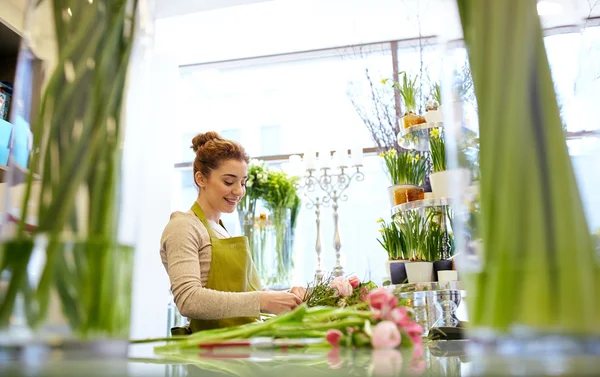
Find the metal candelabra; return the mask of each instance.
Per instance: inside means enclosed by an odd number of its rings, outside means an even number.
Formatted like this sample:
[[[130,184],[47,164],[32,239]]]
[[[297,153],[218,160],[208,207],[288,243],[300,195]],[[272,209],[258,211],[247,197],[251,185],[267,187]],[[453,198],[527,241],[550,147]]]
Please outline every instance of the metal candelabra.
[[[347,195],[343,194],[353,180],[360,181],[364,181],[364,174],[360,171],[361,165],[356,165],[351,168],[344,166],[339,166],[339,172],[334,173],[328,168],[321,168],[321,175],[316,175],[316,169],[306,169],[306,175],[299,181],[299,187],[304,190],[304,195],[308,198],[307,209],[315,209],[317,230],[317,236],[315,249],[317,254],[317,265],[315,273],[315,278],[322,278],[324,274],[321,259],[321,249],[320,216],[321,208],[331,204],[333,209],[334,225],[334,247],[336,254],[336,262],[333,272],[334,276],[342,276],[344,273],[341,261],[341,242],[339,230],[339,215],[338,210],[340,201],[347,201]],[[316,189],[319,188],[325,194],[322,196],[317,194]],[[350,169],[357,169],[351,174],[345,172]]]

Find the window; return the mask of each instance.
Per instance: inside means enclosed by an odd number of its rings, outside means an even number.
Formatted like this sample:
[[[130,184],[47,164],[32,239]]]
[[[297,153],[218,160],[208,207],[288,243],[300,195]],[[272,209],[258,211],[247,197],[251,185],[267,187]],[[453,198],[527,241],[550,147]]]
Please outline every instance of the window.
[[[336,149],[340,146],[351,146],[358,140],[363,148],[374,147],[370,135],[352,104],[351,98],[358,102],[368,101],[369,85],[365,73],[368,69],[373,84],[380,85],[381,78],[392,78],[392,56],[389,44],[331,50],[185,67],[181,69],[182,102],[179,109],[177,131],[183,146],[179,160],[183,163],[194,159],[189,147],[192,136],[214,129],[226,137],[242,143],[251,156],[270,156],[302,153],[310,147],[315,150]],[[600,101],[600,27],[586,29],[586,34],[559,34],[546,37],[547,50],[569,137],[568,144],[592,229],[600,227],[600,198],[593,194],[600,185],[600,176],[592,173],[600,158],[600,138],[596,135],[574,138],[579,131],[600,130],[600,115],[594,111],[575,111],[579,109],[593,110]],[[387,274],[386,265],[387,256],[377,241],[377,218],[389,216],[390,206],[387,195],[388,181],[378,156],[372,155],[364,159],[365,181],[352,183],[347,191],[348,201],[340,204],[340,228],[344,271],[368,277],[380,283]],[[296,284],[312,279],[316,261],[315,248],[315,212],[302,208],[296,234]],[[421,70],[420,56],[422,48],[423,68],[430,74],[423,82],[424,90],[441,78],[441,50],[430,44],[398,45],[399,70],[415,74]],[[330,271],[334,265],[332,208],[321,210],[321,234],[324,266]],[[190,167],[179,168],[181,187],[176,188],[175,209],[187,211],[197,194]],[[225,224],[232,233],[240,234],[237,214],[224,218]],[[282,161],[269,161],[275,166]]]

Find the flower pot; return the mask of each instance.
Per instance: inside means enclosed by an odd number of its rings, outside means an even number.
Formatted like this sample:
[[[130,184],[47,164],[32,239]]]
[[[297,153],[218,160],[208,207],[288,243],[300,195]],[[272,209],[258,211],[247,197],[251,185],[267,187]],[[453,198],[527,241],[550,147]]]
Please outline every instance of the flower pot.
[[[411,262],[405,264],[405,267],[409,283],[433,282],[433,262]]]
[[[391,206],[394,206],[411,201],[420,200],[424,199],[424,189],[414,185],[400,184],[388,187],[388,192]]]
[[[405,265],[408,261],[400,260],[388,260],[388,267],[390,274],[391,284],[403,284],[408,282],[407,277]]]
[[[438,281],[438,273],[439,271],[443,271],[452,270],[453,268],[453,261],[451,260],[439,260],[433,262],[433,271],[434,281]]]
[[[441,107],[440,106],[437,110],[433,110],[427,111],[424,115],[425,120],[428,124],[435,123],[442,123],[443,121],[443,116]]]
[[[455,197],[457,193],[464,193],[469,184],[470,178],[469,171],[466,169],[453,169],[449,170],[446,170],[430,174],[430,181],[433,193],[436,198],[446,198]]]

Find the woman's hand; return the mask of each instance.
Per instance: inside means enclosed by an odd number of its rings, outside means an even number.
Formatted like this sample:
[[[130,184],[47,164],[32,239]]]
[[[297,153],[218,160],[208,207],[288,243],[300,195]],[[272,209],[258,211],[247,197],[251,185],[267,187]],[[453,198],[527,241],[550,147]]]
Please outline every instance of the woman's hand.
[[[268,312],[274,314],[279,314],[286,311],[290,311],[302,303],[302,299],[296,295],[289,292],[277,291],[259,291],[260,303],[260,309]]]
[[[289,292],[296,295],[297,296],[301,299],[304,300],[306,294],[306,290],[304,287],[298,286],[294,286],[296,287],[292,287]]]

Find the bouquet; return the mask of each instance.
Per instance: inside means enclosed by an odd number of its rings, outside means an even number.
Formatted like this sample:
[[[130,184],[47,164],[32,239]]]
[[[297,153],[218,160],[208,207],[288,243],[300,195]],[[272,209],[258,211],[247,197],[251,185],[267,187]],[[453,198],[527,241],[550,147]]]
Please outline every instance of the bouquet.
[[[355,275],[348,278],[344,277],[330,277],[318,279],[307,287],[307,292],[303,300],[309,307],[322,306],[328,306],[341,307],[357,305],[362,303],[366,303],[367,294],[378,287],[373,281],[362,283]]]
[[[337,307],[324,306],[310,307],[305,303],[292,311],[266,320],[233,327],[201,331],[188,336],[168,338],[170,343],[155,348],[155,352],[174,351],[197,347],[201,345],[259,337],[282,338],[319,338],[323,340],[315,346],[350,347],[371,347],[377,349],[391,349],[403,346],[407,347],[414,346],[414,353],[421,354],[423,328],[414,321],[412,311],[400,304],[398,298],[384,288],[378,288],[368,293],[363,304],[353,306]]]

